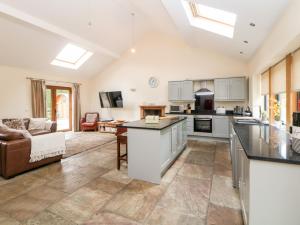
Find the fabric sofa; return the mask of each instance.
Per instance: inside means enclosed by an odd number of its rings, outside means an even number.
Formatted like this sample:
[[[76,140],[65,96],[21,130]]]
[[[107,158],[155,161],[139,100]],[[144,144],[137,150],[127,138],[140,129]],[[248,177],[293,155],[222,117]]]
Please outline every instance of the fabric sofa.
[[[0,175],[5,178],[10,178],[15,176],[26,171],[51,163],[56,162],[61,160],[62,156],[63,155],[59,155],[54,157],[48,158],[32,163],[30,163],[31,145],[31,138],[20,137],[12,132],[10,133],[5,133],[0,134]],[[34,136],[47,134],[52,132],[56,132],[57,128],[56,122],[52,122],[51,126],[49,130],[41,129],[33,130],[29,130],[30,134]],[[30,119],[23,119],[26,130],[29,126]],[[13,119],[3,119],[2,122],[4,123]]]

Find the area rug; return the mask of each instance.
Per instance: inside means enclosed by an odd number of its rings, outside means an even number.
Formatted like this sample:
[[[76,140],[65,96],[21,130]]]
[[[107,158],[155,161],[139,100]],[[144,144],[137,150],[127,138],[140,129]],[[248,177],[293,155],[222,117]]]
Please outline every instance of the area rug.
[[[79,153],[92,149],[116,140],[116,136],[113,134],[106,133],[92,132],[69,132],[65,134],[66,140],[66,152],[63,156],[63,158],[66,158]]]

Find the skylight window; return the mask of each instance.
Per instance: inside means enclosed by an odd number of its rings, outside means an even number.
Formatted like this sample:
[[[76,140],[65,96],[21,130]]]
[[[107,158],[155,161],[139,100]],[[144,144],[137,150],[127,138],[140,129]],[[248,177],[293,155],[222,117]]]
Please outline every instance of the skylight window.
[[[71,69],[75,69],[76,70],[86,61],[93,55],[93,53],[86,50],[75,45],[71,44],[67,44],[63,49],[50,64],[54,65]]]
[[[234,30],[236,21],[236,14],[218,9],[199,4],[194,1],[190,0],[181,0],[189,21],[192,26],[212,32],[226,37],[233,38],[234,34]]]

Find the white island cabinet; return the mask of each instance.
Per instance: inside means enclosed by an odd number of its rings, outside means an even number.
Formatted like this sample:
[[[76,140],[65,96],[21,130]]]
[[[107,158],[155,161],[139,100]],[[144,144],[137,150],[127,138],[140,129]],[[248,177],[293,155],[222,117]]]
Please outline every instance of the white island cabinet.
[[[187,143],[186,118],[176,118],[168,119],[160,120],[160,124],[145,124],[144,120],[142,120],[124,124],[123,126],[128,128],[128,176],[132,178],[159,184],[163,175],[184,149]]]

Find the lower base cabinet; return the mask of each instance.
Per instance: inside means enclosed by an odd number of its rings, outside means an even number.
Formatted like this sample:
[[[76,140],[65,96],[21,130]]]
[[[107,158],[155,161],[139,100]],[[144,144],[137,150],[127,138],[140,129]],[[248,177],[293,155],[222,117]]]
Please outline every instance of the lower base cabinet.
[[[164,170],[168,168],[169,164],[183,151],[187,143],[187,124],[186,120],[184,120],[168,128],[161,131],[161,140],[162,138],[161,144],[161,148],[164,149],[168,149],[167,151],[163,150],[162,153],[161,160],[161,171],[164,172]]]

